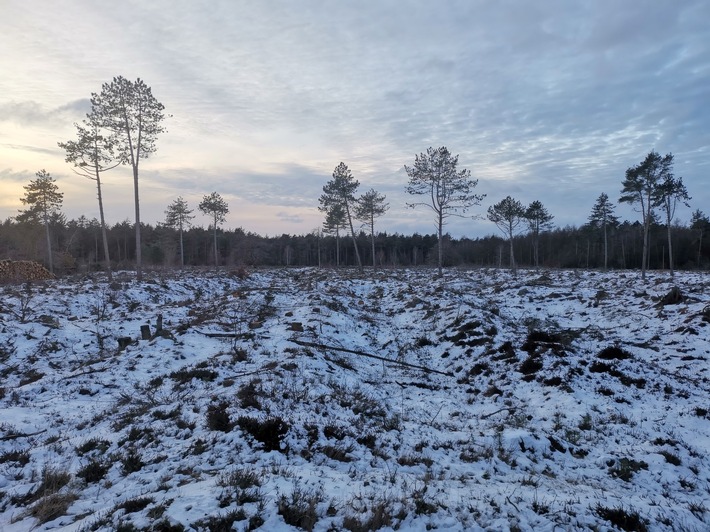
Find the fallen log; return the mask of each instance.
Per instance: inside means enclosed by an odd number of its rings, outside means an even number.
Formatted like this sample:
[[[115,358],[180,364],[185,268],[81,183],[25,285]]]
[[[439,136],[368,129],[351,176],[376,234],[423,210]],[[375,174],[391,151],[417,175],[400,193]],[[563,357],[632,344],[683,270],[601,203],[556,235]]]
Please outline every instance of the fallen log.
[[[361,351],[338,347],[312,342],[308,342],[295,339],[288,340],[300,346],[316,348],[323,350],[331,350],[343,352],[374,359],[401,366],[422,370],[426,372],[439,374],[451,377],[454,375],[453,374],[418,365],[390,359]]]

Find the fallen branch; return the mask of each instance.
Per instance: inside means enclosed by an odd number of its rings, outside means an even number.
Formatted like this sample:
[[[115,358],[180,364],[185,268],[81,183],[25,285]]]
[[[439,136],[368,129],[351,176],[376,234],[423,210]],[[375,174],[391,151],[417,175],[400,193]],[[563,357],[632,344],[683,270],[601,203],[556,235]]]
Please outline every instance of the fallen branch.
[[[23,433],[13,434],[1,437],[0,436],[0,441],[6,441],[21,438],[33,436],[40,434],[41,434],[47,431],[47,429],[46,429],[31,433]]]
[[[387,358],[356,350],[326,345],[318,343],[301,341],[302,340],[291,339],[290,341],[298,345],[306,347],[311,347],[323,350],[331,350],[349,353],[374,359],[401,366],[422,370],[426,372],[439,374],[451,377],[454,375],[453,374],[418,365],[408,363]]]
[[[511,413],[515,411],[517,407],[504,407],[500,409],[490,413],[481,416],[481,419],[486,419],[491,417],[496,414],[501,412],[507,410]]]

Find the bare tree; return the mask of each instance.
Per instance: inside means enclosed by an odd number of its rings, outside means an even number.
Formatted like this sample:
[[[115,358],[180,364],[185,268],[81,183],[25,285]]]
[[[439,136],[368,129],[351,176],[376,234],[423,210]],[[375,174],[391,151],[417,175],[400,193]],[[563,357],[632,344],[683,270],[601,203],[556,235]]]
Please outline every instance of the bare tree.
[[[509,241],[510,253],[510,267],[514,275],[517,275],[517,268],[514,255],[514,238],[517,227],[523,222],[525,218],[526,210],[520,201],[516,200],[508,196],[496,204],[488,208],[487,217],[490,221],[497,225],[500,230],[506,235]]]
[[[131,165],[134,183],[136,252],[136,268],[138,281],[142,279],[142,261],[139,189],[138,182],[140,161],[156,151],[157,136],[165,130],[161,124],[164,117],[164,106],[153,96],[150,88],[140,78],[133,82],[119,76],[113,78],[112,83],[103,83],[101,93],[91,93],[92,112],[99,125],[116,135],[115,149],[122,163]]]
[[[211,194],[204,196],[202,201],[198,206],[199,210],[212,218],[213,235],[214,243],[214,248],[215,268],[219,267],[217,240],[217,231],[218,225],[226,221],[226,215],[229,211],[227,202],[216,192],[212,192]]]
[[[101,173],[114,168],[123,162],[114,155],[115,136],[103,134],[96,115],[91,112],[81,125],[75,124],[77,131],[77,140],[64,143],[58,142],[58,146],[66,151],[66,161],[74,165],[73,169],[76,173],[96,182],[105,265],[109,281],[113,278],[112,273],[103,203],[101,183]]]
[[[385,202],[386,197],[371,189],[360,197],[356,205],[356,217],[367,225],[370,231],[371,240],[373,268],[376,268],[375,239],[375,228],[374,230],[375,219],[385,214],[389,208],[389,204]]]
[[[415,156],[415,162],[413,166],[404,166],[410,181],[405,189],[408,194],[428,197],[427,201],[408,203],[408,207],[413,208],[420,206],[429,207],[435,213],[438,238],[438,272],[441,277],[443,273],[443,228],[450,216],[462,216],[473,206],[478,206],[486,194],[478,195],[473,193],[473,189],[477,186],[478,180],[470,179],[470,171],[465,169],[457,170],[458,156],[452,156],[446,147],[435,148],[429,147],[426,154],[422,153]]]

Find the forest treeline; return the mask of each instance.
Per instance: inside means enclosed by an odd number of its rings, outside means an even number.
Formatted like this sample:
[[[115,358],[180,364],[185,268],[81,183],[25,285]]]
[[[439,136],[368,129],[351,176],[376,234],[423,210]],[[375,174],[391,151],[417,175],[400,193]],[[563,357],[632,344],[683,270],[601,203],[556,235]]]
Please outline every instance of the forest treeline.
[[[375,221],[390,209],[385,196],[372,188],[358,196],[359,182],[344,162],[338,164],[318,201],[325,218],[322,229],[306,235],[262,236],[239,229],[222,230],[230,205],[215,191],[204,196],[197,208],[211,219],[210,230],[192,226],[193,212],[181,196],[168,205],[165,222],[154,226],[141,223],[139,193],[139,162],[156,151],[156,140],[163,131],[164,107],[140,78],[133,82],[119,75],[91,96],[91,110],[81,123],[76,123],[76,139],[58,143],[75,172],[95,182],[100,219],[66,220],[61,211],[64,195],[49,172],[41,169],[25,188],[25,195],[19,199],[27,208],[0,226],[0,257],[44,261],[50,272],[105,270],[111,280],[112,270],[134,268],[140,281],[143,263],[152,267],[197,266],[357,266],[361,272],[366,264],[378,267],[436,265],[441,276],[443,266],[500,267],[507,263],[515,274],[519,266],[566,268],[640,268],[643,280],[648,269],[699,268],[705,268],[709,257],[702,244],[710,219],[697,209],[687,228],[674,222],[677,205],[689,206],[690,196],[681,178],[673,173],[673,154],[663,156],[652,150],[641,163],[627,168],[618,202],[632,204],[641,215],[641,222],[620,222],[614,214],[614,203],[605,192],[598,197],[585,226],[554,228],[550,211],[537,199],[527,206],[509,195],[488,208],[486,216],[506,237],[453,238],[443,230],[451,216],[476,217],[466,212],[480,205],[486,194],[475,191],[479,181],[471,177],[470,169],[458,168],[458,158],[444,146],[415,155],[414,165],[403,165],[409,179],[404,189],[411,198],[406,207],[423,209],[434,216],[436,235],[405,235],[376,232]],[[136,222],[125,221],[109,228],[104,216],[101,175],[121,164],[132,168]]]
[[[351,241],[315,231],[304,235],[264,236],[238,228],[218,231],[216,241],[221,265],[226,268],[300,266],[345,267],[358,266]],[[100,222],[94,219],[65,220],[61,215],[50,221],[54,267],[57,273],[89,272],[105,269]],[[546,268],[604,268],[604,244],[602,232],[590,225],[554,228],[539,235],[538,266]],[[438,234],[407,235],[378,232],[375,237],[375,263],[381,267],[437,266],[438,257]],[[442,241],[443,262],[446,267],[508,267],[510,247],[507,239],[494,235],[478,238],[453,238],[446,233]],[[23,259],[46,263],[47,244],[42,224],[6,219],[0,226],[0,256],[15,260]],[[181,267],[179,230],[163,225],[142,224],[142,254],[145,265],[152,268]],[[614,269],[638,269],[641,264],[644,228],[640,222],[624,221],[608,232],[608,267]],[[707,228],[703,226],[675,224],[671,227],[675,267],[681,269],[707,269],[710,265],[710,251],[703,241]],[[134,224],[127,220],[107,228],[107,237],[112,267],[116,269],[133,269],[136,258]],[[210,266],[214,264],[214,235],[211,228],[191,227],[183,232],[185,267]],[[667,226],[653,223],[649,231],[649,269],[668,269]],[[515,260],[520,267],[533,267],[535,263],[535,244],[532,234],[515,236]],[[361,231],[355,234],[363,264],[373,264],[370,234]]]

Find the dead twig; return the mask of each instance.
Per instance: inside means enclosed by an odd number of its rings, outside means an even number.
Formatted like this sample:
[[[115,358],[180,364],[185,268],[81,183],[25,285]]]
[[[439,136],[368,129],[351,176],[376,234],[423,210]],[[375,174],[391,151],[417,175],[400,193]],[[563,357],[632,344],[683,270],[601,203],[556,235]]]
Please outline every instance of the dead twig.
[[[301,341],[301,340],[292,339],[289,341],[305,347],[311,347],[323,350],[331,350],[349,353],[374,359],[379,360],[393,364],[420,370],[430,373],[434,373],[452,377],[453,374],[418,365],[412,364],[375,355],[361,351],[327,345],[318,343]]]

